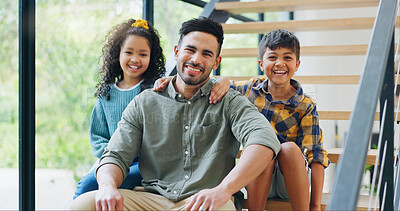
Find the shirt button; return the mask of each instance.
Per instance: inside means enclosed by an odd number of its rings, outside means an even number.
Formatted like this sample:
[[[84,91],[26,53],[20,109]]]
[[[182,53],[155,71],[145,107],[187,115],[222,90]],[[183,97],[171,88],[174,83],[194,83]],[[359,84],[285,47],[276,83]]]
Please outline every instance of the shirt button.
[[[190,101],[187,102],[190,106],[191,102]]]
[[[187,175],[185,175],[185,179],[188,179],[190,177]]]
[[[187,155],[190,153],[187,151],[183,152]]]
[[[177,194],[177,191],[173,191],[173,194]]]
[[[185,126],[185,129],[189,129],[189,127],[187,126]]]

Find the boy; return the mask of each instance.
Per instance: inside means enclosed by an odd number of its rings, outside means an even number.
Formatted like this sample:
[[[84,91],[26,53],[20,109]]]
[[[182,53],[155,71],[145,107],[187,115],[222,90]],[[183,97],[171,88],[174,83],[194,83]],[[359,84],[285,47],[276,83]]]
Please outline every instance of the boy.
[[[235,82],[230,86],[245,95],[271,123],[281,143],[281,150],[274,161],[254,181],[247,186],[249,210],[264,210],[266,198],[290,198],[293,210],[320,210],[325,168],[330,164],[327,153],[322,147],[323,139],[322,132],[319,126],[319,120],[315,101],[303,92],[300,83],[291,78],[300,66],[300,44],[295,35],[288,31],[281,29],[268,32],[259,43],[259,67],[269,79],[254,78],[248,81],[240,82]],[[308,176],[305,166],[307,162],[311,170],[311,202],[309,196],[309,185]]]

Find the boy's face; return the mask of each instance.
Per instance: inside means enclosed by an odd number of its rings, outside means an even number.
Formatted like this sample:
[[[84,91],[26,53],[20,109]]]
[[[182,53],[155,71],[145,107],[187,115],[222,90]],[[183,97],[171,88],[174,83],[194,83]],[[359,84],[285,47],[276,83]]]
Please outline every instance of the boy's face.
[[[292,50],[287,48],[282,47],[274,50],[267,48],[266,49],[262,59],[262,61],[258,61],[260,68],[265,74],[268,78],[271,84],[268,85],[290,85],[290,80],[294,74],[297,70],[300,64],[300,61],[296,59],[296,55]]]

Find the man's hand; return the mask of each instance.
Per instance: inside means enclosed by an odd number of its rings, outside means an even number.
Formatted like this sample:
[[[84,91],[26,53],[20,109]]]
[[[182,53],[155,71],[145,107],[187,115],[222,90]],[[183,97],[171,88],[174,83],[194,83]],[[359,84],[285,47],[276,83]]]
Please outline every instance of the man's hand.
[[[211,103],[215,104],[222,100],[222,99],[228,91],[230,87],[230,81],[227,79],[223,77],[221,77],[217,80],[216,80],[212,88],[211,93],[209,98],[210,102],[211,105]]]
[[[121,170],[117,165],[113,164],[105,164],[100,167],[97,171],[97,180],[99,185],[99,189],[95,197],[96,210],[123,210],[123,198],[122,194],[118,191],[117,187],[121,185],[123,181],[123,174]]]
[[[110,210],[108,211],[115,210],[123,210],[123,202],[124,198],[116,188],[109,186],[111,187],[104,187],[100,189],[99,190],[96,195],[95,199],[96,205],[96,210],[100,211],[103,210]]]
[[[172,78],[173,77],[162,77],[164,78],[160,78],[156,80],[154,84],[153,91],[158,91],[156,92],[164,91],[168,84]]]
[[[205,189],[201,191],[196,194],[191,196],[187,203],[185,207],[185,210],[215,210],[220,207],[227,203],[230,199],[232,195],[217,186],[218,187],[216,187],[212,189]]]

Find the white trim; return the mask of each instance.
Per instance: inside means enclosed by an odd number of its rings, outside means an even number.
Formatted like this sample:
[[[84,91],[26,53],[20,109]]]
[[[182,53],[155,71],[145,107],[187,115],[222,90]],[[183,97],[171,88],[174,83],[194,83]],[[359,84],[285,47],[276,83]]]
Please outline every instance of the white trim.
[[[123,89],[118,87],[117,84],[118,83],[115,83],[113,84],[114,88],[115,88],[120,91],[129,91],[134,89],[140,85],[141,85],[141,84],[144,80],[143,78],[138,84],[134,85],[134,86],[127,89]]]

